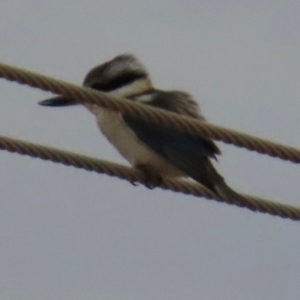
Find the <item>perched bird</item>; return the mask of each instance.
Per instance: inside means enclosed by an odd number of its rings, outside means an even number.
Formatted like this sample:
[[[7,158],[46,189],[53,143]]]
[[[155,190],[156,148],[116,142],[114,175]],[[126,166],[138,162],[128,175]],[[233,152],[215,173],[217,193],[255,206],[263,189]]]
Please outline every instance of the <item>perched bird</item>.
[[[110,142],[131,165],[144,173],[146,182],[151,186],[159,185],[163,177],[179,177],[188,176],[200,183],[217,194],[233,197],[239,202],[240,195],[227,186],[223,178],[215,169],[210,159],[215,159],[217,155],[221,153],[219,149],[211,139],[196,137],[176,130],[172,128],[154,124],[139,118],[123,114],[119,112],[108,110],[96,105],[84,104],[96,117],[98,127]],[[147,71],[140,61],[132,55],[123,54],[90,70],[84,79],[83,86],[118,96],[150,106],[155,107],[203,121],[206,121],[201,113],[197,104],[189,94],[179,91],[165,91],[157,89],[153,86]],[[39,102],[42,106],[65,106],[78,104],[75,100],[59,96]]]

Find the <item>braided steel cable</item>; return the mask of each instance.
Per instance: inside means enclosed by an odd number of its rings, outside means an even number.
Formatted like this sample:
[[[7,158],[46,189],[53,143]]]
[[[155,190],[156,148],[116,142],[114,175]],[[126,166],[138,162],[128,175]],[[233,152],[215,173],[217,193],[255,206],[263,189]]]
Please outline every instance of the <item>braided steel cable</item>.
[[[65,165],[83,169],[89,171],[93,171],[101,174],[105,174],[127,180],[131,182],[137,182],[145,184],[143,174],[138,170],[118,164],[81,155],[74,153],[23,141],[2,136],[0,136],[0,149],[20,154],[51,161],[56,163],[60,163]],[[293,220],[300,220],[300,207],[295,207],[288,205],[274,202],[246,195],[242,195],[245,197],[245,201],[237,204],[233,199],[222,198],[197,183],[190,182],[185,180],[177,180],[164,178],[160,188],[182,193],[188,195],[193,195],[197,197],[202,197],[233,205],[246,208],[252,211],[257,212],[265,213],[276,216]]]
[[[47,91],[50,91],[56,94],[60,94],[66,97],[72,98],[82,103],[89,103],[97,104],[108,109],[117,110],[127,114],[137,116],[151,122],[159,124],[173,127],[181,131],[187,132],[193,135],[209,138],[231,144],[274,157],[277,157],[283,160],[288,160],[295,163],[300,163],[300,150],[295,148],[272,142],[267,140],[224,128],[204,122],[199,121],[173,113],[130,101],[119,97],[114,97],[105,93],[67,83],[39,74],[0,63],[0,76],[10,81],[14,81]]]

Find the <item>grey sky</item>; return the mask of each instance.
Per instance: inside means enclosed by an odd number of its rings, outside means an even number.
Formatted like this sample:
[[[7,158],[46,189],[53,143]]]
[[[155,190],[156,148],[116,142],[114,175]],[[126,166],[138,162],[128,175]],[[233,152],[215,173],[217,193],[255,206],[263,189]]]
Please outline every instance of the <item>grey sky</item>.
[[[300,291],[299,223],[249,211],[199,198],[133,186],[124,181],[1,151],[0,156],[1,171],[0,220],[0,299],[73,299],[246,299],[298,299]],[[205,115],[211,122],[294,146],[299,148],[300,76],[300,1],[223,1],[219,0],[199,1],[95,1],[41,1],[1,0],[0,21],[0,61],[80,84],[89,69],[121,53],[127,52],[136,54],[148,68],[155,85],[167,89],[180,89],[191,92],[200,104]],[[99,133],[93,117],[82,107],[51,109],[36,105],[37,101],[47,98],[51,94],[0,80],[0,134],[82,153],[113,161],[126,163]],[[240,191],[299,206],[299,166],[219,143],[223,153],[217,167],[231,186]]]

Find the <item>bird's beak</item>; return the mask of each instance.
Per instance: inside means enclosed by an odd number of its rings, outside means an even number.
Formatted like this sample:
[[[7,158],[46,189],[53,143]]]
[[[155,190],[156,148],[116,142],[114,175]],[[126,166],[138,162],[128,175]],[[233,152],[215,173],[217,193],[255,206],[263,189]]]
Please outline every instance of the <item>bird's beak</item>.
[[[46,106],[57,107],[64,106],[68,106],[75,105],[79,104],[79,103],[72,99],[64,97],[65,96],[59,96],[51,98],[38,102],[39,105]]]

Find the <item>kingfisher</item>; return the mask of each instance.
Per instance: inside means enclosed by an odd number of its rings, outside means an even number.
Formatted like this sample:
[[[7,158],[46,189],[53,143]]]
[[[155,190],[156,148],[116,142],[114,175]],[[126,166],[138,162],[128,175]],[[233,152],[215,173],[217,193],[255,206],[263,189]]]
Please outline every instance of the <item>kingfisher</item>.
[[[230,188],[226,183],[224,179],[217,171],[213,165],[211,160],[216,158],[221,152],[215,143],[210,138],[197,137],[188,133],[181,132],[172,127],[154,124],[140,118],[104,108],[95,104],[82,104],[95,116],[99,129],[108,140],[131,165],[143,173],[147,187],[154,187],[161,184],[163,178],[189,177],[198,182],[205,187],[217,194],[232,197],[239,201],[242,196]],[[131,101],[141,103],[146,106],[154,107],[192,118],[202,122],[206,121],[197,103],[189,93],[175,90],[167,91],[155,88],[145,67],[136,57],[130,54],[122,54],[90,70],[84,79],[82,86],[127,99]],[[39,102],[39,105],[55,107],[69,106],[79,104],[76,100],[62,96],[58,96]]]

